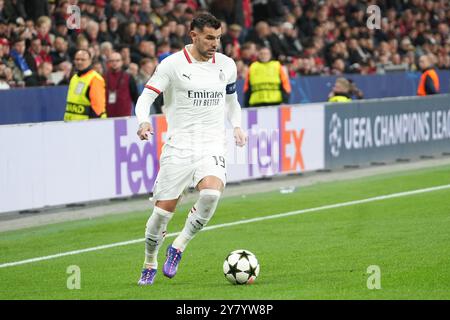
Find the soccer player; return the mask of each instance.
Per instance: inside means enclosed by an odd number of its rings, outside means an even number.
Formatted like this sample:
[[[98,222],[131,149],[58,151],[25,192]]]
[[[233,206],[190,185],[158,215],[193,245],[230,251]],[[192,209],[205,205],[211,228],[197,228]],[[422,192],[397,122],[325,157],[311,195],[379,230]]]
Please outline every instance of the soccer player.
[[[167,136],[160,159],[160,167],[153,190],[154,209],[146,225],[145,238],[145,263],[138,285],[149,285],[153,283],[157,270],[157,255],[165,236],[167,225],[173,216],[177,203],[185,189],[192,183],[199,191],[199,198],[190,211],[182,231],[166,251],[166,258],[163,268],[163,274],[170,278],[175,276],[183,253],[190,240],[207,224],[213,215],[226,182],[225,141],[225,118],[227,117],[232,126],[236,145],[243,147],[248,139],[241,127],[241,109],[237,98],[235,81],[237,74],[235,61],[216,51],[220,43],[221,31],[221,22],[209,13],[202,13],[193,19],[190,30],[192,44],[186,46],[180,51],[169,56],[158,65],[155,72],[146,85],[136,105],[136,114],[139,124],[138,135],[141,140],[147,140],[153,132],[149,119],[149,108],[158,95],[163,92],[168,129]]]

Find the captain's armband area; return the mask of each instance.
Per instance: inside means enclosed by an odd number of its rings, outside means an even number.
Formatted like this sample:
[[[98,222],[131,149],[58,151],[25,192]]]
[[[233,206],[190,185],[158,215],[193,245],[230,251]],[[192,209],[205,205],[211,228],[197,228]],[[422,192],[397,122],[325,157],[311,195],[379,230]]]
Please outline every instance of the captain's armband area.
[[[236,92],[236,82],[228,84],[227,83],[226,90],[226,94],[232,94]]]

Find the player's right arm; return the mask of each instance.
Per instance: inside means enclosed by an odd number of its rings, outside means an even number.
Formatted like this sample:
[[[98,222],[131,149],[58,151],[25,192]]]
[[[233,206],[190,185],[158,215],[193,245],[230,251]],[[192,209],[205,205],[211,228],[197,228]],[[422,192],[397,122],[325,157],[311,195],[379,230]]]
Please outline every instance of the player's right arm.
[[[139,128],[137,134],[141,140],[148,140],[150,134],[153,134],[153,129],[149,118],[150,108],[153,103],[160,93],[167,89],[169,87],[171,76],[171,71],[170,64],[166,62],[169,59],[166,59],[158,65],[154,73],[145,86],[145,87],[138,99],[135,108],[135,113],[139,124]]]

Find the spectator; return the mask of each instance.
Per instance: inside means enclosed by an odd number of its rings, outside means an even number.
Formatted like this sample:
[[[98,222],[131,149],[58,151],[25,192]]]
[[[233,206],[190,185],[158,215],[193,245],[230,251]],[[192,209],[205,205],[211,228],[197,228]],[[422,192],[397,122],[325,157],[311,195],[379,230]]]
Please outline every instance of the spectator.
[[[92,69],[92,59],[89,51],[82,49],[76,52],[74,61],[77,72],[71,79],[69,84],[66,109],[64,120],[69,121],[84,120],[92,118],[106,118],[106,107],[105,98],[106,94],[105,89],[105,82],[102,76]]]
[[[130,21],[134,21],[132,18],[131,8],[131,4],[130,0],[122,0],[122,4],[120,9],[118,13],[116,15],[120,23],[125,23]]]
[[[417,95],[422,96],[436,94],[438,94],[440,91],[439,77],[434,68],[430,60],[430,57],[426,55],[422,55],[419,59],[419,65],[422,72],[417,91]]]
[[[106,2],[105,0],[95,0],[95,13],[96,21],[99,22],[106,21],[107,19],[105,12]]]
[[[6,69],[10,69],[9,68],[2,64],[0,64],[0,90],[5,90],[10,89],[10,85],[9,85],[7,77],[7,73]]]
[[[100,52],[100,47],[98,43],[96,43],[89,46],[88,50],[90,51],[92,58],[93,61],[98,61],[101,53]]]
[[[173,41],[179,44],[183,47],[191,42],[191,39],[190,39],[185,25],[183,24],[177,24],[174,36],[176,37]]]
[[[109,42],[102,42],[100,46],[100,53],[98,59],[98,60],[102,65],[103,70],[106,70],[108,61],[109,61],[110,57],[110,55],[114,52],[113,47],[113,45]]]
[[[159,63],[160,62],[165,58],[170,55],[172,54],[171,49],[170,43],[168,42],[164,42],[159,45],[157,55]]]
[[[352,65],[356,64],[360,65],[368,60],[368,55],[362,48],[359,44],[358,40],[354,38],[353,38],[349,40],[348,48],[349,54],[349,64]]]
[[[68,54],[68,43],[64,37],[58,36],[57,36],[54,41],[54,47],[50,53],[50,55],[52,62],[54,66],[61,64],[63,62],[70,61],[70,58]]]
[[[106,69],[104,68],[102,63],[101,62],[97,60],[98,61],[94,61],[92,65],[92,69],[98,73],[99,74],[103,76],[105,72]]]
[[[257,51],[255,43],[251,42],[246,42],[242,45],[241,50],[241,58],[244,64],[249,65],[255,61],[257,60]]]
[[[27,16],[26,10],[25,9],[24,2],[23,0],[21,1],[0,1],[0,20],[4,19],[5,21],[7,20],[16,21],[18,17],[26,18]]]
[[[0,19],[0,38],[10,39],[10,34],[7,21],[5,19],[1,18]]]
[[[250,33],[246,41],[251,41],[258,45],[262,47],[268,47],[271,51],[271,55],[278,59],[278,55],[282,54],[282,50],[281,45],[277,36],[273,34],[268,23],[264,21],[260,21],[256,24],[255,29],[253,34]]]
[[[36,23],[36,27],[37,37],[41,39],[41,41],[45,41],[50,44],[53,44],[54,36],[54,35],[50,33],[52,23],[51,19],[47,16],[42,16],[37,19]]]
[[[153,73],[156,67],[157,63],[156,59],[154,58],[143,58],[140,62],[140,69],[137,76],[137,86],[143,88]]]
[[[122,69],[123,63],[122,57],[117,51],[111,54],[109,62],[111,68],[107,71],[105,76],[106,80],[107,104],[107,113],[109,117],[118,117],[131,116],[132,104],[136,104],[139,95],[134,78]]]
[[[245,80],[245,76],[246,76],[248,71],[248,67],[242,60],[238,60],[236,61],[237,73],[237,79],[244,80]]]
[[[74,46],[70,52],[69,50],[69,55],[72,57],[74,57],[75,53],[79,50],[84,50],[89,51],[89,42],[85,37],[83,34],[81,34],[77,36],[75,44],[75,48]]]
[[[256,24],[261,21],[266,21],[270,23],[277,23],[282,22],[285,12],[281,0],[268,0],[266,1],[252,1],[253,22]]]
[[[33,73],[26,61],[24,56],[26,48],[25,44],[25,40],[20,38],[14,38],[13,43],[12,50],[10,51],[10,55],[14,62],[15,67],[13,71],[14,77],[16,81],[23,81],[27,77],[31,76]]]
[[[113,40],[113,39],[109,33],[108,30],[108,25],[107,20],[103,20],[99,22],[99,25],[98,40],[100,43],[101,44],[105,42],[110,42],[110,44]]]
[[[69,29],[67,27],[66,20],[65,20],[62,18],[55,20],[55,37],[63,37],[68,43],[73,44],[73,42],[71,38],[70,40],[68,33]]]
[[[177,3],[174,7],[174,8],[169,14],[169,19],[175,21],[176,21],[177,24],[181,24],[186,21],[185,20],[183,17],[184,14],[187,8],[187,4],[185,3]]]
[[[105,10],[105,15],[106,15],[108,19],[115,16],[116,18],[119,14],[122,6],[122,0],[113,0],[108,4],[106,5]]]
[[[224,53],[235,60],[239,59],[241,55],[240,41],[240,37],[242,29],[243,28],[239,25],[237,24],[233,24],[229,26],[228,31],[221,39],[223,50]]]
[[[170,43],[171,28],[169,22],[165,23],[159,27],[159,33],[157,45],[159,46],[160,45],[163,43]]]
[[[117,17],[113,16],[114,17],[109,18],[108,25],[108,38],[110,42],[114,45],[119,45],[121,41],[121,40],[119,32],[119,21]]]
[[[345,63],[343,59],[336,59],[333,63],[332,68],[330,72],[331,75],[340,75],[344,74],[345,70]]]
[[[161,27],[167,20],[166,10],[164,8],[164,4],[160,1],[162,0],[152,0],[151,3],[152,9],[153,9],[150,14],[150,21],[155,25],[159,27]]]
[[[154,58],[156,55],[156,49],[155,44],[151,41],[141,41],[139,44],[137,52],[133,52],[131,55],[131,61],[135,63],[139,63],[142,59],[147,58]]]
[[[129,67],[130,63],[132,63],[131,58],[130,48],[127,46],[122,46],[119,51],[119,52],[122,57],[123,64],[123,68],[126,69]]]
[[[98,17],[96,16],[95,9],[95,5],[94,0],[79,0],[79,4],[81,9],[84,13],[83,14],[88,17],[94,21],[98,21]]]
[[[276,105],[283,103],[288,103],[291,90],[289,79],[280,62],[275,60],[271,60],[271,54],[270,49],[266,47],[262,47],[259,51],[258,56],[258,60],[250,65],[244,85],[245,101],[245,106],[250,107]]]
[[[225,22],[230,25],[233,24],[237,24],[243,27],[244,21],[243,8],[243,4],[242,0],[239,1],[235,0],[212,0],[210,4],[209,11],[220,20]]]
[[[328,97],[329,97],[328,101],[331,102],[349,102],[352,100],[351,97],[351,88],[352,86],[350,82],[346,79],[342,77],[338,77],[340,78],[337,78],[333,88]]]
[[[49,1],[45,0],[27,0],[26,2],[26,6],[24,6],[26,11],[26,17],[31,19],[35,21],[36,20],[40,17],[49,15]]]
[[[135,63],[130,63],[126,72],[133,77],[134,81],[136,82],[137,77],[139,72],[139,66]]]
[[[24,55],[24,57],[28,65],[34,74],[35,73],[36,73],[39,66],[44,60],[42,56],[41,57],[42,50],[41,39],[37,37],[36,37],[31,40],[31,42],[30,47]]]
[[[149,17],[140,9],[141,5],[141,0],[132,0],[131,3],[130,11],[131,15],[131,19],[137,22],[138,23],[142,23],[144,24],[148,22],[149,21]]]
[[[61,75],[60,80],[54,85],[69,85],[72,71],[73,65],[69,61],[65,61],[56,66],[57,73],[58,71]]]
[[[9,55],[9,41],[5,38],[0,38],[0,65],[8,63],[7,62],[7,58]]]
[[[86,38],[90,44],[91,45],[100,43],[99,42],[99,38],[98,40],[99,32],[99,23],[98,23],[93,20],[92,20],[87,23],[86,28],[85,36]]]
[[[318,26],[318,22],[315,16],[315,8],[312,6],[308,6],[304,11],[304,15],[302,10],[297,10],[298,12],[298,17],[296,23],[300,31],[301,40],[304,42],[308,41],[308,40],[314,33],[314,29]]]
[[[122,41],[121,42],[122,45],[126,45],[130,47],[134,47],[138,45],[139,37],[138,39],[137,30],[137,23],[132,21],[127,24],[121,37]]]
[[[53,65],[49,62],[43,61],[39,66],[36,73],[35,74],[34,72],[32,76],[26,78],[25,83],[26,87],[37,86],[47,86],[54,85],[53,81],[50,78],[51,75],[53,70]]]
[[[303,47],[299,39],[298,32],[298,31],[293,24],[289,22],[284,22],[281,27],[283,32],[283,36],[286,41],[288,45],[287,50],[287,55],[292,57],[296,57],[300,55],[300,54],[303,50]]]

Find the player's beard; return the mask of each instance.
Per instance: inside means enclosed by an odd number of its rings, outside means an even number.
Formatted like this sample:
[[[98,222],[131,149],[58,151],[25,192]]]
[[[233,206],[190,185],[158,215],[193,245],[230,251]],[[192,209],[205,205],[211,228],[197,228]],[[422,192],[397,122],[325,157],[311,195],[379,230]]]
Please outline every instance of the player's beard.
[[[200,55],[206,60],[208,60],[212,58],[214,53],[216,52],[216,51],[217,50],[211,49],[211,52],[207,49],[203,50],[203,48],[198,48],[197,46],[197,50]],[[212,50],[215,50],[213,51],[215,52],[212,52]]]

